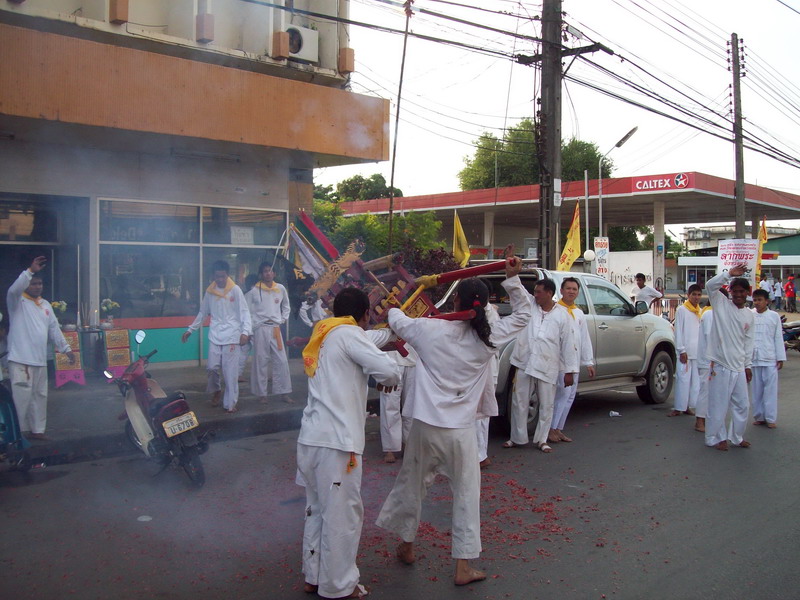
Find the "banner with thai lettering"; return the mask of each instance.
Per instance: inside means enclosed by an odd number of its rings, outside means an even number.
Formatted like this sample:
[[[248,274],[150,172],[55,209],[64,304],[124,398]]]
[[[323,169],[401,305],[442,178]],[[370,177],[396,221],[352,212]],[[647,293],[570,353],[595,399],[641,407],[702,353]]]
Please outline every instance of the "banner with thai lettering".
[[[595,273],[600,276],[604,277],[606,279],[610,279],[609,262],[609,254],[610,250],[609,239],[608,237],[595,237],[594,240],[595,262]]]
[[[731,268],[740,265],[745,265],[746,269],[745,278],[749,280],[751,287],[755,289],[755,273],[758,256],[759,247],[759,243],[758,239],[729,239],[719,241],[718,252],[718,273],[726,272]]]

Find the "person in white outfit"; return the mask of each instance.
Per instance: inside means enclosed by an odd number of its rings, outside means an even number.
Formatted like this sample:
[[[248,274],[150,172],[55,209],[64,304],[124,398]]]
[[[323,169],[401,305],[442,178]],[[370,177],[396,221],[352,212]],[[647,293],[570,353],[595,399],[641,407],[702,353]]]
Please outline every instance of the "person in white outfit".
[[[697,402],[695,410],[696,417],[694,430],[705,433],[705,425],[708,414],[708,403],[710,362],[707,356],[707,346],[714,315],[711,306],[707,305],[701,312],[700,325],[697,348],[697,365],[699,385],[698,390]],[[727,290],[721,289],[719,291],[727,296]]]
[[[456,311],[475,311],[471,320],[412,319],[393,307],[388,313],[389,324],[398,336],[412,344],[419,354],[410,415],[413,419],[402,466],[394,485],[378,516],[377,525],[398,535],[402,540],[397,549],[398,560],[409,565],[415,561],[414,544],[420,520],[423,498],[438,473],[449,479],[453,497],[452,524],[452,555],[456,562],[454,584],[461,585],[485,579],[487,574],[471,567],[468,561],[478,557],[481,551],[480,526],[480,472],[476,444],[475,423],[476,417],[497,415],[497,403],[491,383],[491,360],[497,346],[512,340],[530,319],[530,303],[518,276],[522,262],[513,255],[513,246],[506,249],[506,279],[502,285],[508,292],[513,313],[490,326],[485,315],[489,289],[477,278],[461,280],[456,291],[454,305]]]
[[[555,395],[560,373],[564,373],[563,382],[565,387],[571,387],[574,382],[574,373],[578,372],[578,358],[570,315],[566,309],[554,301],[555,283],[549,279],[543,279],[536,282],[533,296],[529,296],[532,314],[528,327],[518,336],[510,361],[517,369],[512,395],[510,439],[502,444],[505,449],[527,444],[529,440],[527,422],[531,397],[535,392],[539,416],[533,439],[534,445],[543,452],[550,453],[552,449],[547,442],[552,423]]]
[[[776,427],[778,402],[778,374],[786,359],[785,349],[780,318],[776,312],[769,310],[769,295],[763,290],[756,290],[753,295],[755,324],[755,337],[753,349],[753,375],[751,387],[754,425],[765,425],[771,429]]]
[[[286,322],[290,314],[290,305],[287,291],[284,286],[274,281],[274,272],[270,263],[264,262],[259,267],[259,281],[245,296],[252,323],[252,343],[254,351],[251,372],[251,392],[258,397],[261,403],[267,403],[268,389],[268,382],[271,374],[272,384],[272,393],[280,396],[283,401],[291,402],[290,394],[292,389],[287,352],[284,344],[280,327]]]
[[[560,289],[561,298],[558,303],[566,309],[570,317],[569,322],[572,328],[573,338],[575,345],[576,361],[581,366],[586,367],[590,378],[595,378],[593,349],[584,313],[575,303],[580,290],[579,281],[573,277],[567,277],[562,280]],[[576,396],[580,371],[575,371],[573,375],[573,382],[571,386],[564,386],[565,372],[560,372],[554,402],[553,420],[548,437],[549,443],[566,442],[574,441],[564,434],[563,430],[570,410]]]
[[[407,352],[407,356],[402,356],[399,351],[390,351],[386,353],[396,362],[401,373],[401,379],[399,385],[392,390],[380,389],[380,434],[385,463],[396,463],[396,454],[402,452],[402,446],[410,428],[411,419],[402,417],[402,410],[408,397],[413,391],[413,385],[417,356],[410,344],[406,343],[404,347]]]
[[[631,292],[631,297],[634,302],[644,301],[647,305],[649,310],[653,301],[662,298],[663,294],[654,288],[650,286],[645,285],[646,278],[643,273],[636,273],[635,278],[636,284]]]
[[[29,438],[46,441],[47,394],[48,390],[47,367],[48,341],[52,342],[58,351],[65,354],[72,365],[76,360],[69,345],[62,334],[50,303],[42,297],[43,283],[40,272],[46,265],[46,257],[35,257],[30,266],[22,272],[8,290],[7,298],[10,326],[8,336],[8,366],[13,398],[21,429],[30,432]]]
[[[699,375],[697,366],[698,352],[697,348],[700,331],[700,324],[702,288],[697,284],[691,284],[687,291],[687,300],[676,309],[674,327],[675,333],[676,351],[678,358],[673,410],[666,414],[669,418],[684,414],[695,415],[700,385]]]
[[[361,598],[369,593],[359,582],[360,574],[356,562],[364,515],[361,495],[362,459],[365,442],[366,407],[369,375],[390,388],[399,382],[399,372],[395,362],[376,346],[364,330],[369,322],[369,298],[363,291],[350,287],[339,292],[333,302],[334,317],[318,322],[303,353],[304,366],[308,377],[308,403],[303,413],[297,447],[298,480],[306,489],[306,502],[302,557],[306,593],[316,593],[324,598]]]
[[[248,343],[252,331],[250,314],[242,291],[228,275],[229,269],[228,263],[224,261],[216,261],[213,265],[213,280],[204,294],[198,314],[181,339],[184,344],[193,332],[200,328],[205,318],[210,315],[211,319],[208,336],[209,343],[207,363],[208,382],[207,391],[212,392],[212,406],[218,406],[221,393],[220,368],[225,382],[225,391],[222,404],[227,413],[237,412],[238,392],[238,381],[241,347]]]
[[[491,465],[491,460],[488,456],[488,446],[490,417],[485,416],[480,418],[476,419],[475,426],[479,465],[481,469],[485,468]],[[499,366],[500,362],[499,353],[499,347],[495,352],[491,362],[492,389],[496,390],[499,373]],[[499,313],[496,306],[490,303],[486,307],[487,322],[491,325],[495,322],[500,319]]]
[[[783,296],[783,284],[780,277],[777,277],[773,285],[774,310],[779,311],[783,310],[783,304],[782,300]]]
[[[299,311],[299,316],[302,322],[312,329],[314,324],[319,321],[330,316],[323,306],[321,299],[314,299],[314,295],[309,295],[301,304]]]
[[[714,317],[709,335],[706,355],[710,362],[709,407],[706,421],[705,442],[707,446],[727,452],[729,442],[744,449],[752,445],[743,438],[746,428],[749,409],[748,384],[752,378],[752,362],[755,333],[753,312],[745,306],[751,289],[748,280],[741,278],[746,269],[743,264],[717,275],[707,282],[706,287],[714,313]],[[720,288],[727,283],[731,299],[720,293]],[[731,412],[730,426],[726,429],[726,419],[729,408]]]

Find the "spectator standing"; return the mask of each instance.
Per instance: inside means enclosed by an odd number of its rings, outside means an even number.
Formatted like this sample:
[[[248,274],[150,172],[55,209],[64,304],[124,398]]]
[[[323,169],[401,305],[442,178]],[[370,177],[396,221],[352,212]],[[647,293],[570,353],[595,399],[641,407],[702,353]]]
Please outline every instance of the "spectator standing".
[[[794,276],[790,274],[784,287],[784,293],[786,304],[786,311],[792,313],[797,312],[796,303],[796,289]]]
[[[635,303],[643,300],[647,305],[649,311],[653,301],[662,298],[663,294],[654,288],[645,284],[646,276],[642,273],[637,273],[635,277],[636,283],[631,292],[631,297]]]
[[[764,290],[755,290],[754,297],[755,340],[753,350],[753,378],[751,387],[754,425],[765,425],[771,429],[776,427],[778,400],[778,374],[786,359],[780,317],[776,312],[769,310],[768,298]]]
[[[778,311],[782,311],[784,307],[783,306],[783,297],[784,293],[782,280],[779,276],[775,281],[773,285],[774,309]]]
[[[688,289],[688,298],[676,311],[674,328],[675,332],[676,351],[679,359],[676,371],[675,403],[672,411],[666,415],[672,417],[683,414],[694,415],[698,397],[700,384],[697,364],[698,354],[698,340],[700,332],[700,325],[701,309],[699,304],[702,294],[702,290],[698,284],[692,284]]]

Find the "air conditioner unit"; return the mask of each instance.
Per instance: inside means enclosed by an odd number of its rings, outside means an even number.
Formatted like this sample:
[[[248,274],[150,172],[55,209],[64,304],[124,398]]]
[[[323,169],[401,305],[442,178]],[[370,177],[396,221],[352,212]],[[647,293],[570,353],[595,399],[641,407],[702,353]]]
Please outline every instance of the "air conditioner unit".
[[[319,35],[318,31],[312,29],[294,25],[290,25],[286,27],[286,31],[289,35],[289,57],[294,60],[317,63],[319,60]]]

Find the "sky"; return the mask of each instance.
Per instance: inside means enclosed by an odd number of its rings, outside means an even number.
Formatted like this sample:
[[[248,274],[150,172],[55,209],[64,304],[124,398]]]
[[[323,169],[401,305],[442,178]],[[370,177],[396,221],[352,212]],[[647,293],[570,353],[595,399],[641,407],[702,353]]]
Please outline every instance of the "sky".
[[[727,63],[727,45],[733,32],[743,40],[745,77],[742,81],[742,102],[746,130],[761,142],[789,156],[795,167],[746,149],[744,181],[800,195],[800,62],[791,46],[800,21],[800,0],[563,0],[564,22],[570,26],[564,46],[576,47],[599,41],[615,51],[613,56],[601,52],[584,55],[594,66],[582,58],[567,63],[567,75],[717,132],[724,140],[567,80],[562,91],[562,137],[593,142],[614,161],[614,175],[620,177],[694,171],[734,179],[734,152],[729,126],[732,76]],[[407,48],[396,145],[395,184],[406,196],[459,191],[458,173],[475,150],[473,144],[484,130],[502,136],[503,129],[533,115],[539,87],[539,69],[516,64],[506,54],[536,54],[538,43],[524,37],[540,37],[541,3],[506,0],[416,0],[413,6],[516,33],[519,37],[480,29],[419,12],[411,18],[410,31],[487,49],[490,53],[409,37]],[[351,25],[350,44],[355,49],[356,71],[352,76],[352,91],[391,99],[390,126],[393,146],[404,36]],[[351,20],[402,30],[406,23],[402,7],[379,0],[350,0]],[[315,184],[330,185],[356,174],[382,173],[390,181],[392,161],[315,170]],[[668,100],[689,114],[680,113],[619,81],[619,77]],[[614,148],[615,143],[635,125],[639,130],[623,147]]]

